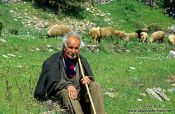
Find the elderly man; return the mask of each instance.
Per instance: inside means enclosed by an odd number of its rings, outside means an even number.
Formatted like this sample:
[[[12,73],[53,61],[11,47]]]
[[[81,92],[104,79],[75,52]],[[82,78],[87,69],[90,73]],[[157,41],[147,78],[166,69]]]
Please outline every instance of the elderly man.
[[[60,52],[54,54],[46,60],[43,64],[42,71],[39,78],[37,85],[35,89],[34,96],[36,100],[41,101],[51,100],[55,100],[60,104],[63,109],[67,110],[68,113],[73,114],[93,114],[92,106],[89,99],[85,85],[86,84],[88,84],[89,89],[92,99],[96,112],[96,114],[103,114],[106,112],[104,111],[103,96],[101,86],[96,82],[94,80],[93,74],[89,65],[86,59],[80,55],[79,55],[80,49],[81,46],[82,48],[83,43],[79,35],[75,33],[70,33],[65,36],[63,44],[63,50]],[[80,69],[80,65],[78,62],[78,58],[80,57],[81,62],[83,67],[84,73],[85,76],[83,78]]]

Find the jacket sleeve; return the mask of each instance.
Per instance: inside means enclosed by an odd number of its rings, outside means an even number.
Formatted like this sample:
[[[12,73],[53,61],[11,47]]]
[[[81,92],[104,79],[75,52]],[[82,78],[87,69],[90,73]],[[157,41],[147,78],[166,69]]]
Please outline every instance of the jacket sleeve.
[[[35,88],[34,95],[34,97],[35,99],[40,101],[47,100],[54,94],[54,90],[57,84],[60,80],[60,67],[61,55],[61,51],[60,53],[56,53],[51,56],[45,60],[45,62],[43,64],[42,68],[37,84]]]
[[[35,99],[40,101],[45,100],[46,100],[46,96],[45,93],[46,95],[45,87],[47,84],[46,85],[47,81],[47,79],[48,75],[47,77],[48,73],[48,64],[47,66],[46,62],[44,62],[42,68],[42,70],[39,77],[36,87],[35,86],[34,97]]]
[[[93,73],[88,62],[86,58],[82,57],[81,61],[83,66],[84,72],[85,75],[90,77],[93,82],[94,80],[94,78]]]

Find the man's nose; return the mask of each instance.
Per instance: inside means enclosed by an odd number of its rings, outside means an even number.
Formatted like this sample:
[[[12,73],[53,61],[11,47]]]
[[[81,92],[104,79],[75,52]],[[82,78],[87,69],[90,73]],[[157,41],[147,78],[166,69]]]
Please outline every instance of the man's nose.
[[[77,50],[73,48],[71,51],[73,53],[77,52],[75,51]]]

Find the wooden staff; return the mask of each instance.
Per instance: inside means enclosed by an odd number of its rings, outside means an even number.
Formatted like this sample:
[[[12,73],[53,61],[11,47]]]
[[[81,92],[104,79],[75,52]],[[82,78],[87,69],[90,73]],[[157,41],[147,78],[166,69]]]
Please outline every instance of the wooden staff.
[[[88,92],[89,100],[90,98],[90,103],[91,103],[94,114],[96,114],[96,112],[93,101],[92,102],[92,98],[88,87],[88,84],[85,84],[87,92]],[[78,61],[80,66],[80,70],[83,78],[85,77],[83,70],[82,64],[79,56],[78,57]]]

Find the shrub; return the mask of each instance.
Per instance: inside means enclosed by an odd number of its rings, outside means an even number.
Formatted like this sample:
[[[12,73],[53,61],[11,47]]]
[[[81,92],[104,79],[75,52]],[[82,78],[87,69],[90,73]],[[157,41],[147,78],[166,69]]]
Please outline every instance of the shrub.
[[[34,3],[38,6],[43,8],[43,9],[47,8],[51,9],[58,14],[63,13],[67,15],[70,15],[76,17],[82,18],[80,14],[83,10],[84,12],[84,8],[82,7],[82,3],[88,1],[92,1],[90,0],[34,0]]]

